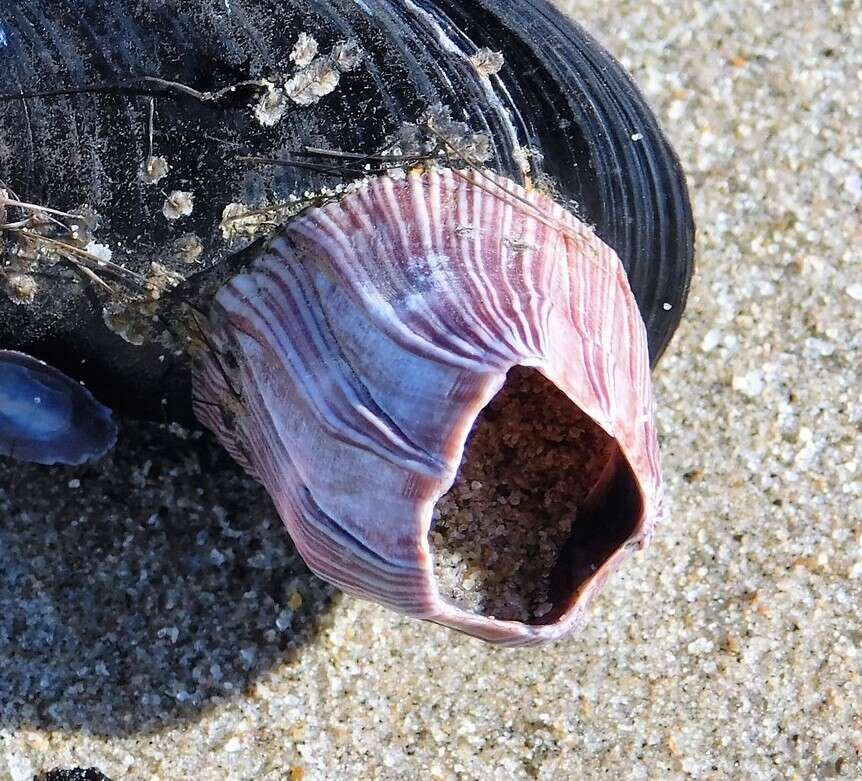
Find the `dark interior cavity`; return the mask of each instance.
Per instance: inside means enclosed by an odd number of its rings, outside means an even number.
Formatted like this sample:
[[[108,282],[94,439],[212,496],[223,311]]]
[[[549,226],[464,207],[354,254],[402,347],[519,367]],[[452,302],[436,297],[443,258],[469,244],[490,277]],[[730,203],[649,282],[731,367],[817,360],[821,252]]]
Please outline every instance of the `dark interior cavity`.
[[[481,413],[471,432],[459,473],[452,488],[438,501],[429,538],[434,557],[434,568],[441,594],[465,609],[496,618],[540,624],[553,621],[568,608],[582,586],[633,531],[640,514],[640,498],[634,478],[613,440],[538,371],[518,366],[509,372],[505,385]]]

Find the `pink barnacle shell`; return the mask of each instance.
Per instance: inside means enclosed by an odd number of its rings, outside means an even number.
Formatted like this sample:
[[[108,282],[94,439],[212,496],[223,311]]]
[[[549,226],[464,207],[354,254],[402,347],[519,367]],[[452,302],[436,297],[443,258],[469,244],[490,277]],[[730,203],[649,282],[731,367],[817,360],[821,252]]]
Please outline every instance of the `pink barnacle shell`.
[[[557,639],[581,625],[587,605],[613,569],[648,540],[662,509],[662,488],[645,329],[620,260],[590,229],[548,197],[493,174],[437,169],[369,180],[336,202],[307,210],[286,224],[247,273],[237,276],[218,293],[211,315],[209,345],[195,365],[196,412],[240,463],[266,486],[301,555],[313,571],[346,591],[496,643],[527,646]],[[535,367],[614,440],[608,462],[577,516],[581,533],[559,554],[553,607],[543,616],[525,623],[468,612],[438,593],[428,539],[434,505],[453,483],[476,417],[502,387],[512,366]]]

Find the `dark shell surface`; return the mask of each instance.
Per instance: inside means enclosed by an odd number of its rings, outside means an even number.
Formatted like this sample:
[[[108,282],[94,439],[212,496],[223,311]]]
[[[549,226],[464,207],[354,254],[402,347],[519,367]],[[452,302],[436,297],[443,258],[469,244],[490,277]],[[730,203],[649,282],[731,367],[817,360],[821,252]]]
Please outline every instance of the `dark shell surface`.
[[[171,305],[183,297],[205,310],[213,290],[256,250],[246,242],[225,239],[220,228],[225,208],[231,202],[260,207],[336,185],[355,176],[348,171],[320,170],[253,163],[247,157],[283,158],[307,146],[361,153],[378,152],[405,124],[416,123],[438,103],[488,142],[487,167],[523,182],[523,149],[529,153],[529,177],[548,186],[620,254],[646,325],[652,359],[657,361],[681,318],[693,264],[693,225],[683,173],[651,110],[622,68],[589,34],[541,0],[186,0],[182,3],[69,0],[22,0],[1,6],[0,25],[0,184],[22,201],[76,214],[84,206],[98,217],[91,240],[111,250],[113,263],[144,276],[156,261],[182,281],[159,305],[160,324],[142,344],[131,344],[106,325],[102,312],[112,296],[64,259],[48,264],[35,259],[26,270],[37,284],[32,302],[17,302],[0,292],[0,346],[35,354],[90,385],[99,396],[127,414],[158,419],[189,419],[190,393],[187,359],[169,338]],[[362,52],[360,63],[339,73],[337,87],[308,104],[291,101],[277,123],[264,125],[253,112],[262,95],[260,85],[244,85],[214,98],[202,95],[249,81],[283,83],[301,68],[291,56],[301,32],[315,38],[321,59],[347,44]],[[469,58],[484,47],[504,53],[504,66],[496,75],[481,75]],[[176,190],[193,194],[193,210],[178,220],[165,219],[165,197]],[[140,168],[149,155],[165,156],[170,170],[157,184],[143,181]],[[177,259],[176,244],[193,233],[202,249],[194,265]],[[19,262],[13,233],[0,233],[3,263]],[[122,273],[98,269],[111,288],[123,289]],[[27,216],[9,207],[5,222]]]
[[[25,354],[0,349],[0,455],[9,456],[18,460],[44,464],[80,464],[97,459],[113,447],[117,437],[117,427],[109,410],[103,406],[82,386],[59,371]]]

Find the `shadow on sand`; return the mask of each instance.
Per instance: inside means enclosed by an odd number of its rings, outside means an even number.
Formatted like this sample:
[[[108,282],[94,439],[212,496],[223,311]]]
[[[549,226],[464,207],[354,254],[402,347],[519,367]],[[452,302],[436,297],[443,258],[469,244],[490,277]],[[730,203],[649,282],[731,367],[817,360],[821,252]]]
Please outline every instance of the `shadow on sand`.
[[[24,465],[0,458],[0,729],[24,726],[117,735],[144,732],[184,719],[242,691],[275,663],[283,661],[313,636],[317,618],[329,608],[334,591],[306,570],[263,489],[243,473],[208,436],[184,438],[155,425],[125,424],[117,449],[99,464],[81,468],[52,468]]]

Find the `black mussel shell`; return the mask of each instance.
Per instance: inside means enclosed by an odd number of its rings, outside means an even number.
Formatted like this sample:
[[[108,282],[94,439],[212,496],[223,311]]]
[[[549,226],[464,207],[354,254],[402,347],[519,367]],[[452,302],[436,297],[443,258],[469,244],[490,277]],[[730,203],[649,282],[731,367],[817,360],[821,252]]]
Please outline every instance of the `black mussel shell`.
[[[304,157],[305,166],[265,165],[253,158],[286,158],[308,147],[371,154],[434,111],[488,138],[486,166],[521,181],[525,149],[529,152],[530,176],[546,183],[621,255],[647,326],[652,359],[657,361],[680,320],[693,267],[693,224],[683,173],[651,110],[621,66],[586,32],[543,0],[196,0],[133,3],[126,0],[16,0],[0,12],[0,185],[15,200],[82,216],[82,264],[62,251],[48,262],[29,257],[26,296],[10,294],[12,269],[21,272],[20,232],[0,231],[6,295],[0,289],[0,347],[28,351],[88,384],[98,396],[126,414],[157,419],[189,419],[190,389],[187,360],[171,324],[171,307],[191,302],[203,309],[216,284],[244,261],[241,243],[224,239],[220,227],[227,204],[269,205],[361,175],[342,159]],[[348,53],[362,58],[338,71],[338,86],[316,100],[290,104],[275,124],[264,124],[254,112],[264,93],[263,79],[281,85],[301,68],[294,51],[300,31],[316,40],[319,58]],[[123,339],[104,312],[152,271],[154,261],[178,283],[148,315],[153,327],[144,339]],[[481,76],[469,57],[484,48],[504,53],[504,65],[496,75]],[[166,198],[175,191],[193,194],[192,213],[171,221],[163,214]],[[150,153],[167,158],[167,176],[152,184],[140,172]],[[81,270],[94,261],[85,238],[111,250],[111,264]],[[21,220],[30,213],[9,207],[0,224]],[[181,257],[190,240],[197,247],[193,265]],[[92,281],[93,271],[107,286]]]

